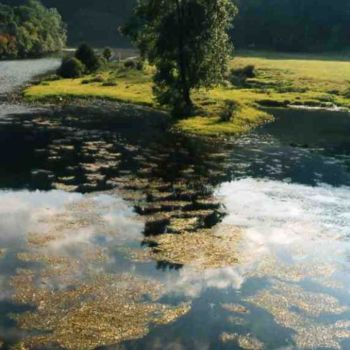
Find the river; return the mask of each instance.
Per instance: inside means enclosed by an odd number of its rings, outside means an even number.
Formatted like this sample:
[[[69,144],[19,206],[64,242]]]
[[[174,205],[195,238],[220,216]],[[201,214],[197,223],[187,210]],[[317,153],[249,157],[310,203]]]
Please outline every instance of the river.
[[[151,112],[131,111],[127,118],[117,110],[102,114],[98,108],[34,109],[24,105],[13,106],[3,98],[0,114],[0,333],[3,349],[19,346],[26,349],[91,349],[100,348],[124,350],[251,349],[282,350],[313,349],[350,349],[349,257],[350,253],[350,124],[349,113],[273,109],[277,121],[243,136],[225,140],[208,140],[169,133]],[[8,93],[57,65],[55,60],[0,62],[1,94]]]

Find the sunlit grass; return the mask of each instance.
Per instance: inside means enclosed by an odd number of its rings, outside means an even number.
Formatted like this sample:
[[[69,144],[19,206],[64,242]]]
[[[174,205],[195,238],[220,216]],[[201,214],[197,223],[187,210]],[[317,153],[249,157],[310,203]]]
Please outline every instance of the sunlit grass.
[[[238,68],[253,64],[256,69],[256,77],[249,79],[243,84],[236,86],[221,86],[208,90],[202,90],[194,92],[193,97],[198,110],[195,116],[183,119],[176,123],[175,128],[192,133],[208,135],[221,134],[235,134],[245,132],[272,119],[272,117],[262,110],[262,106],[277,106],[300,105],[325,107],[340,106],[350,108],[349,90],[350,92],[350,63],[343,56],[275,54],[252,52],[241,52],[230,63],[231,68]],[[150,106],[156,108],[160,108],[154,99],[152,93],[152,68],[148,67],[142,72],[135,69],[127,69],[115,67],[109,67],[103,71],[93,76],[88,76],[78,79],[65,79],[50,81],[46,81],[25,90],[25,97],[31,100],[40,100],[72,97],[89,98],[101,98]],[[227,101],[234,101],[237,106],[233,114],[232,120],[227,122],[221,122],[220,115]]]
[[[40,100],[55,97],[76,97],[87,98],[91,97],[96,98],[105,98],[107,99],[153,106],[153,101],[151,81],[151,77],[146,74],[131,72],[127,74],[114,75],[109,72],[103,72],[93,76],[87,76],[77,79],[63,79],[41,83],[26,89],[24,93],[25,97],[31,100]],[[96,81],[97,80],[102,80],[102,82]]]

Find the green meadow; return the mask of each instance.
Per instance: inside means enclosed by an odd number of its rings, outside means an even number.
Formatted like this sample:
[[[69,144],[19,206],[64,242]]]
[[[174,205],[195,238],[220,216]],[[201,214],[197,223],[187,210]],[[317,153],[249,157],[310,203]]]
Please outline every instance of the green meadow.
[[[174,128],[191,133],[211,136],[221,134],[236,134],[249,131],[253,128],[273,120],[273,116],[264,111],[264,107],[290,107],[295,106],[329,108],[339,107],[350,108],[350,63],[348,55],[334,55],[278,54],[263,52],[246,51],[237,53],[230,63],[230,68],[237,70],[253,64],[255,71],[255,76],[247,79],[234,81],[228,77],[227,83],[207,90],[203,89],[193,92],[193,99],[197,107],[194,115],[189,116],[175,122]],[[161,108],[153,98],[152,89],[153,68],[148,66],[141,71],[133,68],[125,68],[122,63],[111,63],[95,74],[76,79],[48,79],[26,89],[23,94],[29,101],[55,101],[74,98],[98,98],[149,106],[157,109]],[[232,108],[232,117],[225,121],[221,116],[228,108]]]

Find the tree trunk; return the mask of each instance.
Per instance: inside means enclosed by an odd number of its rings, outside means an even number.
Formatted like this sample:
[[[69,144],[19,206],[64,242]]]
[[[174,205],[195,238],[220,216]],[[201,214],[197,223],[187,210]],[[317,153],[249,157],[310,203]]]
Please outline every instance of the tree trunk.
[[[177,16],[179,28],[178,39],[178,64],[180,73],[181,81],[182,86],[181,87],[184,105],[186,110],[192,110],[193,105],[190,94],[190,88],[187,79],[186,71],[187,71],[186,59],[184,51],[184,41],[183,22],[185,15],[184,11],[184,7],[182,3],[183,0],[176,0]]]
[[[183,97],[185,105],[186,110],[191,110],[193,108],[193,104],[190,93],[190,90],[187,86],[183,88]]]

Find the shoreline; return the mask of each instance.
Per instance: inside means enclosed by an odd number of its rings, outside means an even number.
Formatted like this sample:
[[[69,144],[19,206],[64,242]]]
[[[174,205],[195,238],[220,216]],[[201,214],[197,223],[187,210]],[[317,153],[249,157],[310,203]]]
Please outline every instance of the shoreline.
[[[225,84],[208,89],[193,90],[192,97],[196,110],[193,114],[180,119],[173,119],[169,124],[173,130],[187,134],[209,137],[225,137],[243,134],[274,120],[273,109],[280,108],[313,111],[350,112],[350,103],[347,73],[350,77],[350,63],[344,62],[340,65],[337,61],[312,60],[307,56],[282,60],[271,57],[261,57],[258,53],[239,56],[239,52],[230,64],[231,74]],[[42,80],[22,89],[23,99],[28,103],[58,105],[75,104],[87,106],[95,104],[99,100],[108,103],[124,104],[153,111],[170,115],[169,111],[157,105],[152,92],[154,68],[147,65],[141,70],[126,67],[123,63],[113,61],[96,73],[73,79],[56,79],[48,74]],[[254,77],[238,81],[233,72],[249,65],[254,66]],[[228,112],[231,116],[227,120],[225,116]]]

